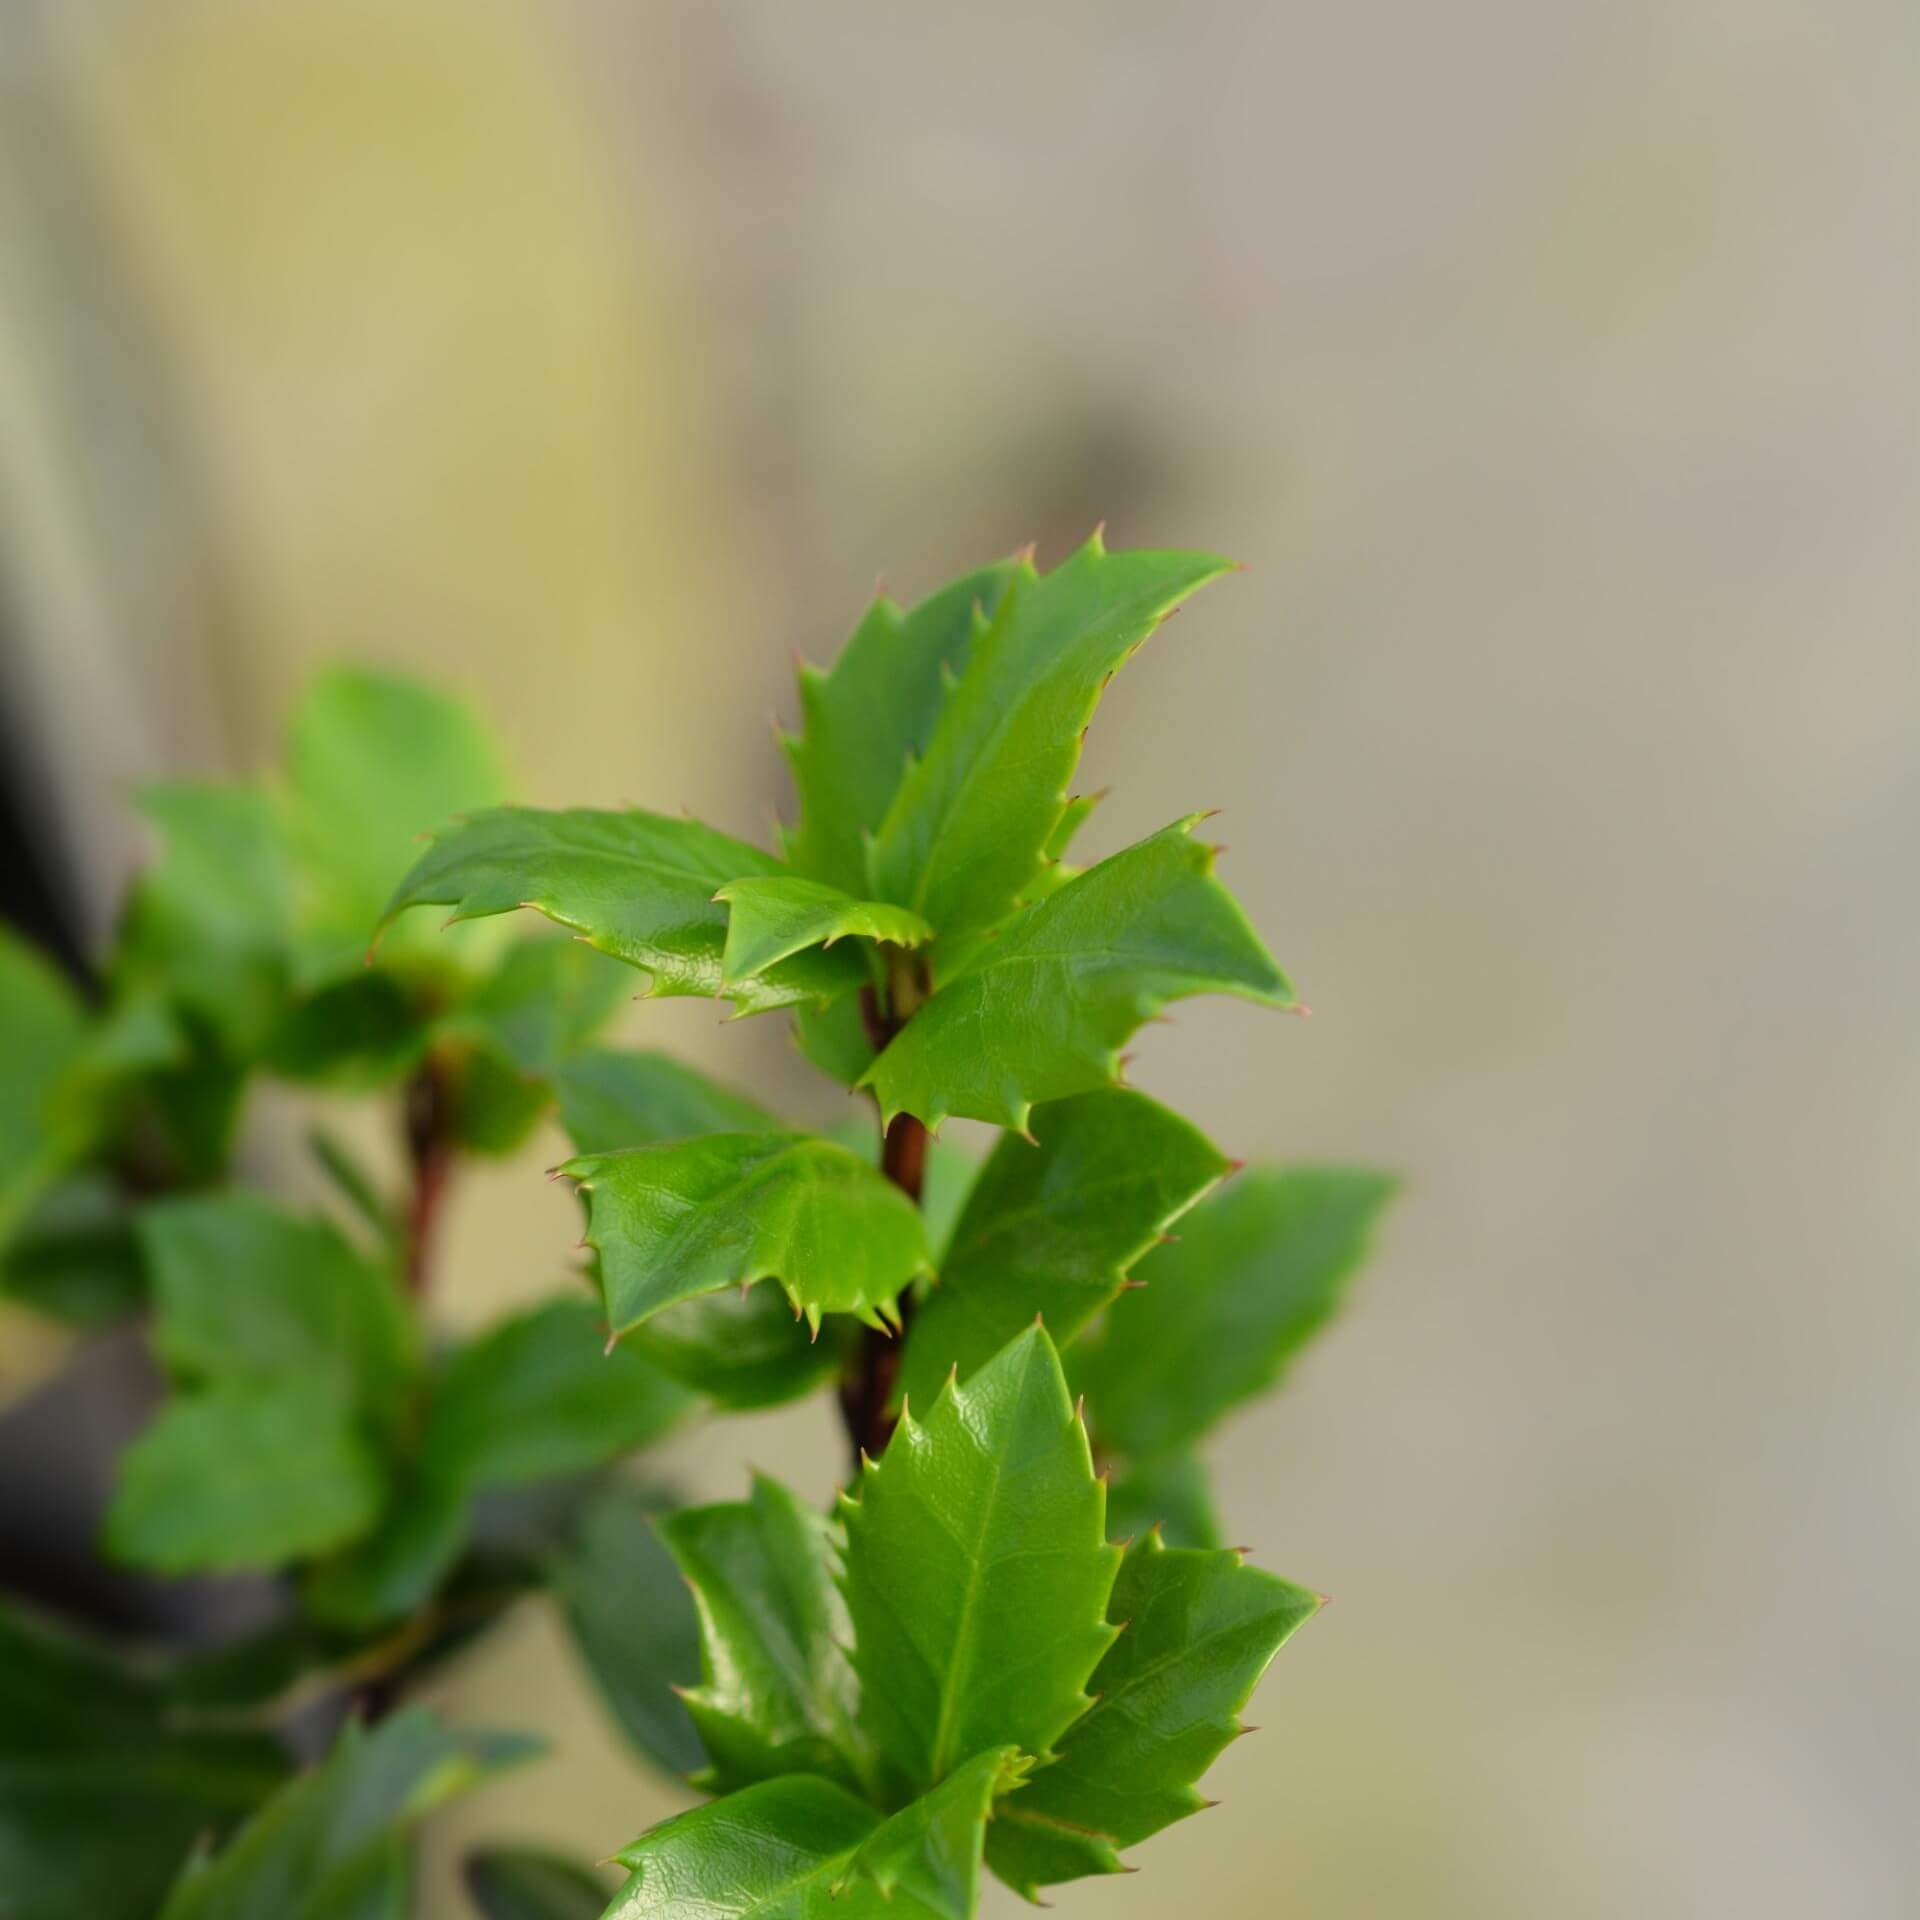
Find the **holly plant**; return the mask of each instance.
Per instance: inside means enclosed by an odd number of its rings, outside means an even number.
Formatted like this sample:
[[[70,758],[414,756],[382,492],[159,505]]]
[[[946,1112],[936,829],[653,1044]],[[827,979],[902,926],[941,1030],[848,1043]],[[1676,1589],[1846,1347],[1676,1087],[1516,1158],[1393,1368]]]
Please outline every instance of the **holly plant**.
[[[1099,536],[1044,575],[1027,554],[966,576],[909,611],[876,599],[830,671],[801,668],[795,819],[769,851],[676,814],[516,806],[486,735],[462,709],[413,684],[346,670],[317,682],[273,777],[144,794],[161,851],[136,884],[97,981],[75,986],[16,939],[0,945],[0,1282],[7,1318],[137,1328],[156,1384],[153,1416],[119,1455],[99,1534],[107,1558],[154,1580],[236,1578],[261,1625],[188,1647],[131,1646],[13,1597],[0,1610],[0,1911],[14,1920],[368,1920],[409,1910],[415,1826],[441,1800],[530,1755],[528,1740],[445,1728],[411,1697],[423,1680],[534,1594],[549,1594],[631,1746],[704,1798],[614,1855],[626,1879],[506,1841],[465,1862],[473,1909],[493,1919],[967,1920],[989,1873],[1033,1899],[1055,1883],[1131,1870],[1133,1849],[1208,1804],[1199,1786],[1275,1650],[1321,1603],[1224,1544],[1206,1481],[1205,1445],[1336,1308],[1392,1183],[1347,1167],[1241,1168],[1196,1126],[1123,1082],[1126,1043],[1172,1001],[1207,992],[1295,1010],[1295,991],[1218,877],[1198,813],[1084,866],[1072,854],[1093,802],[1072,792],[1084,731],[1113,672],[1225,563],[1203,553],[1107,551]],[[556,1118],[585,1234],[553,1296],[460,1339],[446,1331],[438,1223],[469,1159],[517,1151]],[[602,1027],[633,996],[699,995],[786,1020],[807,1060],[857,1098],[854,1123],[821,1134],[656,1052],[606,1045]],[[677,1426],[830,1392],[848,1439],[849,1481],[827,1512],[764,1476],[721,1505],[683,1506],[644,1451]],[[243,1122],[251,1089],[277,1079],[325,1104],[385,1103],[392,1153],[314,1126],[300,1152],[270,1152]],[[982,1156],[940,1134],[954,1117],[994,1131]]]

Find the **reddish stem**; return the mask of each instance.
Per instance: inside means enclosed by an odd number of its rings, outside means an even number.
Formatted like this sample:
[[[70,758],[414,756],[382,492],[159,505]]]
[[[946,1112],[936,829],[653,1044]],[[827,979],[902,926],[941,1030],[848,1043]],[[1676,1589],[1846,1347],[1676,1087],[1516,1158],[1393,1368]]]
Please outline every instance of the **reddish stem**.
[[[426,1294],[439,1222],[455,1159],[451,1137],[451,1091],[444,1071],[429,1058],[408,1081],[404,1096],[404,1131],[413,1178],[408,1200],[403,1278],[409,1295],[418,1300]]]

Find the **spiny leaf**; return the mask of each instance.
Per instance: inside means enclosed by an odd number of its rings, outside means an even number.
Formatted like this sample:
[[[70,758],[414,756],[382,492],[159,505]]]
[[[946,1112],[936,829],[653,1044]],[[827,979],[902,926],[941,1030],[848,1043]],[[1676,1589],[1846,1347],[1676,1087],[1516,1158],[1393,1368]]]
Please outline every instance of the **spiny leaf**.
[[[589,1205],[588,1243],[598,1252],[609,1320],[617,1336],[679,1300],[773,1277],[812,1327],[828,1312],[850,1313],[877,1327],[892,1319],[899,1290],[932,1268],[920,1215],[904,1195],[847,1149],[811,1136],[787,1133],[731,1133],[571,1160],[559,1170],[577,1182]]]
[[[853,949],[814,950],[794,957],[745,982],[727,983],[721,968],[728,910],[712,898],[717,888],[740,877],[784,872],[777,859],[701,824],[642,811],[544,810],[512,807],[482,811],[443,829],[395,890],[385,920],[424,901],[453,907],[455,921],[497,914],[525,906],[579,932],[590,944],[648,973],[652,996],[729,996],[745,1012],[804,1002],[823,1003],[863,982],[865,967]]]
[[[800,804],[799,823],[784,839],[794,871],[858,895],[867,888],[865,837],[879,827],[913,756],[924,750],[943,704],[948,678],[963,670],[977,631],[994,612],[1016,568],[1008,562],[964,576],[906,613],[884,597],[876,600],[829,672],[806,665],[799,671],[804,730],[785,739]]]
[[[390,1406],[413,1364],[414,1331],[390,1270],[360,1253],[330,1224],[285,1213],[251,1194],[239,1192],[173,1198],[145,1208],[137,1225],[155,1299],[154,1348],[177,1378],[190,1383],[263,1386],[285,1380],[325,1394],[339,1406],[377,1414]]]
[[[338,1920],[347,1913],[368,1911],[349,1902],[390,1865],[395,1845],[430,1809],[539,1751],[538,1743],[514,1736],[444,1731],[423,1708],[401,1712],[372,1732],[350,1720],[323,1765],[282,1788],[215,1859],[189,1867],[161,1911],[160,1920]]]
[[[1084,1708],[1087,1677],[1113,1638],[1104,1609],[1118,1555],[1104,1543],[1104,1496],[1050,1339],[1037,1326],[1024,1333],[964,1384],[949,1384],[922,1423],[904,1415],[882,1460],[862,1472],[858,1501],[844,1500],[847,1599],[854,1626],[863,1723],[908,1788],[922,1791],[986,1748],[1012,1745],[1040,1757]]]
[[[1191,837],[1196,815],[1118,853],[1018,915],[913,1016],[861,1079],[874,1089],[887,1119],[906,1110],[933,1127],[953,1113],[1020,1130],[1034,1104],[1094,1090],[1117,1080],[1119,1048],[1131,1033],[1168,1001],[1205,992],[1223,992],[1277,1007],[1295,1006],[1294,993],[1229,894],[1211,875],[1214,850]]]
[[[563,1124],[578,1153],[599,1153],[671,1141],[698,1134],[767,1130],[779,1124],[767,1108],[660,1052],[589,1048],[562,1063],[553,1074]]]
[[[933,930],[920,916],[902,908],[859,898],[833,886],[791,874],[759,875],[730,882],[714,895],[731,909],[722,961],[723,977],[730,983],[751,979],[789,956],[854,936],[910,948],[932,939]]]
[[[1033,1141],[1005,1134],[975,1182],[940,1264],[940,1279],[916,1312],[902,1371],[902,1391],[928,1405],[950,1367],[966,1379],[1039,1313],[1056,1342],[1064,1345],[1116,1295],[1131,1265],[1231,1164],[1193,1126],[1140,1093],[1103,1089],[1040,1107],[1033,1112]]]
[[[1127,1626],[1094,1673],[1095,1703],[1058,1745],[1058,1756],[999,1807],[988,1835],[988,1860],[998,1875],[1030,1897],[1036,1886],[1121,1869],[1114,1850],[1132,1846],[1207,1804],[1193,1785],[1240,1730],[1237,1716],[1279,1645],[1319,1608],[1317,1596],[1242,1563],[1238,1553],[1168,1549],[1151,1533],[1131,1548],[1114,1584],[1110,1615]]]
[[[629,1483],[614,1482],[595,1497],[581,1516],[576,1535],[551,1555],[546,1570],[583,1661],[621,1732],[635,1749],[671,1774],[687,1776],[703,1765],[706,1757],[680,1695],[700,1678],[698,1624],[689,1591],[655,1528],[657,1502]]]
[[[827,1524],[776,1483],[756,1474],[749,1501],[680,1510],[663,1518],[658,1530],[693,1592],[701,1627],[703,1685],[683,1698],[712,1762],[699,1784],[724,1792],[787,1773],[817,1773],[863,1793],[871,1787],[872,1753],[856,1722],[857,1686],[843,1647],[848,1635],[845,1607],[833,1582]]]
[[[1107,1523],[1110,1538],[1124,1542],[1137,1539],[1157,1528],[1168,1546],[1215,1550],[1225,1545],[1204,1465],[1191,1454],[1177,1453],[1146,1461],[1129,1461],[1109,1484]]]
[[[934,925],[942,943],[957,943],[993,924],[1024,894],[1058,828],[1084,732],[1106,681],[1177,604],[1230,566],[1214,556],[1144,551],[1108,555],[1097,533],[1072,559],[1042,578],[1023,566],[941,712],[926,752],[899,787],[869,854],[869,876],[875,894],[914,909]]]
[[[886,1821],[857,1849],[835,1894],[844,1894],[850,1885],[871,1884],[889,1903],[902,1894],[946,1920],[971,1920],[979,1899],[982,1854],[989,1817],[997,1798],[1020,1786],[1031,1764],[1012,1747],[1002,1747],[976,1755],[929,1792]]]
[[[1076,1350],[1074,1372],[1105,1447],[1148,1459],[1190,1446],[1232,1407],[1272,1387],[1293,1354],[1336,1310],[1348,1278],[1366,1255],[1373,1229],[1397,1183],[1381,1173],[1338,1168],[1252,1169],[1197,1208],[1184,1220],[1178,1240],[1149,1254],[1136,1271],[1147,1286],[1125,1294],[1110,1308],[1102,1337]]]
[[[694,1409],[693,1397],[626,1346],[606,1353],[603,1322],[589,1302],[562,1299],[504,1321],[458,1350],[435,1388],[422,1447],[425,1469],[437,1479],[469,1488],[517,1485],[589,1471],[655,1440]]]
[[[232,1387],[173,1400],[120,1458],[118,1482],[106,1522],[105,1544],[113,1557],[169,1574],[274,1567],[333,1549],[369,1531],[380,1511],[386,1488],[379,1463],[351,1417],[323,1388],[290,1378],[269,1386]]]
[[[939,1789],[886,1820],[829,1780],[800,1774],[769,1780],[669,1820],[639,1838],[616,1857],[633,1875],[607,1912],[606,1920],[692,1920],[693,1915],[728,1920],[971,1920],[987,1805],[994,1784],[1018,1770],[1005,1751],[981,1754]]]

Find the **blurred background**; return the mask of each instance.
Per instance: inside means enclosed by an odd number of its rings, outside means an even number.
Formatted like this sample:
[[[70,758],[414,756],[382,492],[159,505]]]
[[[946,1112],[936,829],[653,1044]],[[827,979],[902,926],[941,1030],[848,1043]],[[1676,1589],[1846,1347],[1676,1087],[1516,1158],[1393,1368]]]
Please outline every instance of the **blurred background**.
[[[345,655],[443,677],[485,708],[534,800],[680,807],[756,838],[786,795],[767,715],[794,716],[790,654],[830,659],[880,575],[902,599],[1033,538],[1050,563],[1104,518],[1112,544],[1217,546],[1249,564],[1142,653],[1103,708],[1079,785],[1114,787],[1085,844],[1107,852],[1195,807],[1223,807],[1228,876],[1315,1008],[1309,1023],[1199,1002],[1144,1042],[1133,1076],[1241,1155],[1385,1161],[1412,1183],[1345,1320],[1216,1452],[1231,1533],[1337,1602],[1280,1660],[1210,1788],[1230,1809],[1153,1841],[1137,1878],[1060,1889],[1068,1915],[1893,1915],[1920,1904],[1913,1735],[1920,1302],[1913,1269],[1920,801],[1915,17],[1896,0],[1608,0],[922,8],[455,0],[11,0],[0,26],[0,663],[15,913],[82,949],[99,942],[140,845],[124,796],[142,778],[263,766],[304,675]],[[619,1747],[550,1624],[532,1609],[441,1689],[458,1715],[543,1729],[559,1758],[450,1814],[435,1844],[509,1833],[603,1855],[678,1803]],[[471,1319],[550,1289],[575,1231],[532,1161],[471,1179],[452,1219],[447,1312]],[[754,1461],[825,1498],[841,1446],[825,1401],[677,1442],[682,1482],[730,1498]],[[637,1009],[632,1031],[799,1102],[818,1097],[772,1021],[720,1034],[710,1006]]]

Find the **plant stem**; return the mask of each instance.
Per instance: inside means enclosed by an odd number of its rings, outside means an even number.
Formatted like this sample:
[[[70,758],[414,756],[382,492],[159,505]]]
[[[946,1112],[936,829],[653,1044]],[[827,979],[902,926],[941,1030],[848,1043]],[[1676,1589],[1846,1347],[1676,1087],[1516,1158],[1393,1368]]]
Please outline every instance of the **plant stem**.
[[[912,1309],[912,1295],[902,1292],[898,1302],[900,1330],[893,1334],[870,1328],[862,1332],[856,1360],[840,1384],[840,1403],[857,1474],[863,1457],[879,1458],[898,1423],[891,1407]],[[922,1121],[903,1112],[888,1126],[882,1140],[881,1171],[918,1206],[922,1200],[929,1135]],[[861,1005],[868,1031],[876,1049],[883,1048],[903,1024],[918,996],[919,980],[897,974],[891,1008],[882,1012],[872,988],[862,990]]]
[[[408,1294],[417,1301],[425,1296],[439,1220],[455,1157],[451,1139],[451,1090],[444,1069],[430,1056],[406,1083],[403,1104],[404,1130],[413,1183],[408,1197],[403,1277]]]

